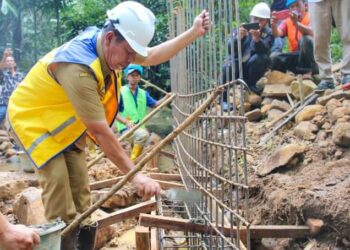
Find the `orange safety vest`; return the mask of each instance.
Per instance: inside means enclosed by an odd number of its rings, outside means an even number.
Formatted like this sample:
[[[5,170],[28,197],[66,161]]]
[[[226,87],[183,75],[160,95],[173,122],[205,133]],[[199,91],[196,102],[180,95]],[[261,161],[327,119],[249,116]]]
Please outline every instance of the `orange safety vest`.
[[[296,27],[293,22],[291,18],[288,18],[286,21],[287,30],[287,34],[289,45],[288,47],[290,52],[297,51],[298,49],[298,44],[299,40],[303,35]],[[309,14],[307,11],[301,21],[301,23],[304,25],[310,25]]]

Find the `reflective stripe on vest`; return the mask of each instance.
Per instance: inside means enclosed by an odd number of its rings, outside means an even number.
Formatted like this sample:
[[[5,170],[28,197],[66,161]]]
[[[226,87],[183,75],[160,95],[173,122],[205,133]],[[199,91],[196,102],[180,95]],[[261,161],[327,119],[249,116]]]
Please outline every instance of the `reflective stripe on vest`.
[[[123,112],[120,112],[120,115],[124,118],[134,123],[135,124],[142,120],[146,113],[147,104],[146,95],[146,91],[138,87],[136,101],[136,103],[133,94],[129,87],[126,85],[124,86],[123,86],[121,90],[121,94],[123,99],[124,108]],[[117,120],[117,125],[118,131],[121,131],[127,127],[122,123],[118,121]]]
[[[297,51],[298,49],[298,44],[299,40],[303,35],[295,26],[291,18],[288,18],[286,21],[288,36],[288,43],[289,41],[288,47],[290,52]],[[309,17],[309,13],[307,12],[306,11],[305,15],[301,21],[302,24],[306,26],[307,26],[310,24]]]
[[[106,89],[100,62],[96,49],[97,37],[100,31],[96,28],[89,28],[80,35],[59,48],[52,51],[37,62],[23,81],[16,89],[13,93],[10,99],[8,109],[8,115],[10,124],[14,132],[28,155],[35,165],[39,168],[43,167],[46,163],[78,140],[86,130],[85,126],[78,116],[63,89],[50,74],[50,68],[55,66],[55,63],[62,62],[83,64],[89,67],[95,76],[97,83],[96,87],[105,110],[106,119],[110,126],[113,122],[117,112],[118,102],[118,98],[121,87],[121,78],[117,78],[116,71],[110,75],[111,81]]]

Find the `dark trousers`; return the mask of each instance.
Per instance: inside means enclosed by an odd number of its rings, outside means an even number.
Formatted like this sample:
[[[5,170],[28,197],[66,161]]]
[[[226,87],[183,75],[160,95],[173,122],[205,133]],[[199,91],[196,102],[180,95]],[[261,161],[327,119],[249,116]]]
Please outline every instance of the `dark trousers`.
[[[266,54],[255,54],[249,58],[247,62],[242,63],[243,75],[243,79],[247,84],[252,91],[258,93],[259,91],[256,86],[256,82],[261,78],[270,66],[270,57]],[[235,67],[235,79],[239,78],[238,60],[235,60],[235,65],[232,66],[232,62],[225,63],[222,69],[222,82],[224,83],[228,82],[232,80],[232,67]],[[224,102],[226,99],[224,96]]]
[[[296,74],[305,74],[310,72],[315,73],[318,71],[316,62],[315,61],[313,51],[313,41],[312,37],[308,36],[303,36],[299,42],[299,50],[294,52],[284,53],[273,53],[271,56],[271,70],[275,70],[283,72],[290,71]]]

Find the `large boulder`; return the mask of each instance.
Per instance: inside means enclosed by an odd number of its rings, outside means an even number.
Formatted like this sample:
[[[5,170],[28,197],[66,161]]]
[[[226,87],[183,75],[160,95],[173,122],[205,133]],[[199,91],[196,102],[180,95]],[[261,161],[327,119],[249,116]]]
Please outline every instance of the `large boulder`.
[[[266,159],[261,167],[259,167],[258,171],[258,175],[261,176],[265,176],[279,168],[283,167],[284,166],[292,166],[297,164],[299,160],[298,156],[302,154],[306,151],[306,146],[294,144],[290,144],[290,145],[285,146],[277,150],[270,156]]]
[[[267,80],[266,85],[273,84],[283,84],[290,85],[290,84],[295,78],[292,76],[288,74],[278,71],[271,71],[267,76]]]
[[[41,197],[42,189],[37,188],[33,187],[29,187],[16,197],[13,206],[13,212],[17,217],[20,224],[28,225],[43,224],[47,223],[45,216],[45,211],[43,203]]]
[[[306,97],[313,92],[313,90],[317,87],[315,83],[313,81],[309,80],[302,80],[300,84],[299,83],[298,81],[293,81],[291,84],[291,88],[292,94],[296,99],[300,100],[302,96],[304,98]],[[301,83],[301,87],[302,91],[300,91],[300,85]]]

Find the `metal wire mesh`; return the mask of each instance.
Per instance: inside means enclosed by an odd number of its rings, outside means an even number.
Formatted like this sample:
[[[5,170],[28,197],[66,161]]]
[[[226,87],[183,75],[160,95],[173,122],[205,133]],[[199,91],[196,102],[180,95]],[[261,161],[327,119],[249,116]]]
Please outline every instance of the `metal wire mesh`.
[[[237,50],[233,49],[233,43],[228,42],[234,31],[234,27],[239,26],[239,9],[237,0],[168,0],[170,37],[174,37],[192,26],[193,19],[204,9],[209,10],[211,21],[210,30],[206,36],[198,40],[181,52],[170,62],[171,72],[172,92],[179,93],[173,105],[173,113],[176,125],[180,123],[192,113],[206,98],[216,85],[224,85],[224,90],[221,95],[201,117],[181,134],[177,138],[174,143],[177,161],[184,182],[187,188],[198,189],[204,194],[200,203],[180,205],[188,218],[195,222],[208,225],[208,232],[201,234],[189,233],[184,236],[186,243],[181,245],[181,249],[239,249],[244,248],[240,240],[247,242],[246,248],[250,249],[250,240],[248,215],[248,186],[246,156],[247,147],[245,134],[244,99],[244,83],[240,80],[235,80],[235,75],[242,76],[241,57],[241,44],[237,43]],[[167,237],[163,230],[160,234],[161,249],[167,248],[161,242]],[[234,58],[238,58],[236,62],[223,70],[223,64],[229,60],[234,62]],[[243,239],[239,229],[246,226],[246,234]],[[159,206],[160,214],[166,213],[163,208]],[[224,83],[223,79],[234,79]],[[222,228],[230,228],[229,233]],[[229,56],[228,50],[233,51]],[[234,231],[235,226],[238,230]]]

